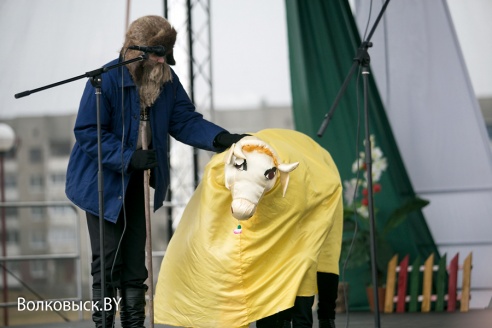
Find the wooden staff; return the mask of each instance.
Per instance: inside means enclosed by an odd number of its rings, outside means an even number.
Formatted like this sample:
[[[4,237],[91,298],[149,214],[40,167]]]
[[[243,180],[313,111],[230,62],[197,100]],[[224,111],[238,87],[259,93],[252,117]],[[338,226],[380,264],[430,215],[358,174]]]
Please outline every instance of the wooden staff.
[[[150,282],[148,291],[149,295],[149,311],[150,327],[153,328],[154,326],[154,309],[153,298],[154,294],[153,277],[152,254],[151,224],[151,220],[150,218],[151,214],[150,209],[150,190],[149,186],[150,174],[150,170],[144,170],[144,196],[145,208],[146,230],[146,263]],[[142,144],[142,150],[148,150],[147,130],[151,127],[148,126],[149,122],[148,117],[148,110],[147,108],[141,118],[141,129],[140,129]]]

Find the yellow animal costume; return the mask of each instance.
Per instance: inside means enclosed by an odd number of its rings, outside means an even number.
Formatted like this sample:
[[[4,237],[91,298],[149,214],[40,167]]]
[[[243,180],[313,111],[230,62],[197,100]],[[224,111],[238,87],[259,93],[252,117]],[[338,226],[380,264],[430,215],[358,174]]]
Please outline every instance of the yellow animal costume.
[[[292,307],[296,296],[311,296],[317,293],[316,271],[338,273],[338,267],[343,220],[342,187],[338,171],[329,153],[308,136],[292,130],[269,129],[251,134],[267,142],[277,153],[281,161],[300,163],[298,168],[291,172],[288,188],[284,198],[278,181],[273,189],[263,195],[253,216],[245,221],[241,221],[242,233],[237,235],[233,231],[239,223],[230,212],[231,198],[230,191],[224,186],[224,153],[215,155],[206,166],[203,178],[184,211],[182,218],[168,246],[159,274],[155,298],[155,322],[184,327],[221,328],[248,327],[249,323]]]

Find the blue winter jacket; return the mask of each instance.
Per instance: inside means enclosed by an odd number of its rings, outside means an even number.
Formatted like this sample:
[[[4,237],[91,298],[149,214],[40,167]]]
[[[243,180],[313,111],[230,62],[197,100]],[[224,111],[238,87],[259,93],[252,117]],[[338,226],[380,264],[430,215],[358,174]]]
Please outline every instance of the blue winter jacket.
[[[111,69],[102,75],[102,82],[100,102],[100,111],[103,178],[104,218],[115,223],[123,205],[123,196],[129,181],[128,164],[136,148],[139,130],[140,108],[138,91],[126,67]],[[158,165],[151,173],[155,179],[154,212],[162,206],[169,183],[168,134],[183,143],[205,150],[221,151],[213,146],[214,137],[224,129],[204,119],[195,109],[174,71],[172,71],[172,81],[165,83],[159,96],[150,110],[150,124],[152,132],[152,148],[156,150]],[[67,170],[66,187],[66,195],[75,204],[82,209],[99,217],[97,119],[96,95],[95,89],[89,80],[82,96],[74,130],[76,141],[71,154]],[[119,63],[117,59],[107,64],[106,67]],[[122,184],[122,172],[125,178]]]

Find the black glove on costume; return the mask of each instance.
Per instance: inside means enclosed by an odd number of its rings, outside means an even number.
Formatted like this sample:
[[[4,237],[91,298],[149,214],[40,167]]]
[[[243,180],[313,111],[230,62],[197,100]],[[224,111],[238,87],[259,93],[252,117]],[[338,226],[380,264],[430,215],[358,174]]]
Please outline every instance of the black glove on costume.
[[[157,162],[155,150],[147,150],[137,149],[133,154],[130,160],[129,167],[129,171],[138,170],[143,170],[155,168],[158,164]]]
[[[227,132],[220,132],[215,138],[213,142],[214,147],[224,150],[228,148],[233,144],[238,142],[238,141],[244,137],[249,136],[249,134],[231,134]]]

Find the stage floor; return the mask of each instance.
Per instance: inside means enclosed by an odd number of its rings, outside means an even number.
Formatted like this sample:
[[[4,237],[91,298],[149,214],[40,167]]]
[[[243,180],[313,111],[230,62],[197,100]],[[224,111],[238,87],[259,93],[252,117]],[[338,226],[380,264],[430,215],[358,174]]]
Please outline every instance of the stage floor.
[[[454,313],[422,313],[380,314],[380,328],[458,328],[492,328],[492,309],[485,309],[483,310],[471,310],[465,313],[456,312]],[[375,317],[372,313],[366,312],[350,312],[347,326],[347,316],[344,314],[337,314],[336,325],[337,328],[365,328],[376,327]],[[73,321],[75,322],[54,323],[48,324],[18,325],[10,327],[38,328],[93,328],[94,324],[89,321]],[[155,324],[154,328],[171,328],[172,326]],[[115,328],[122,328],[117,319]],[[317,328],[319,324],[315,321],[313,328]],[[256,327],[252,323],[251,328]],[[150,327],[147,322],[146,327]]]

